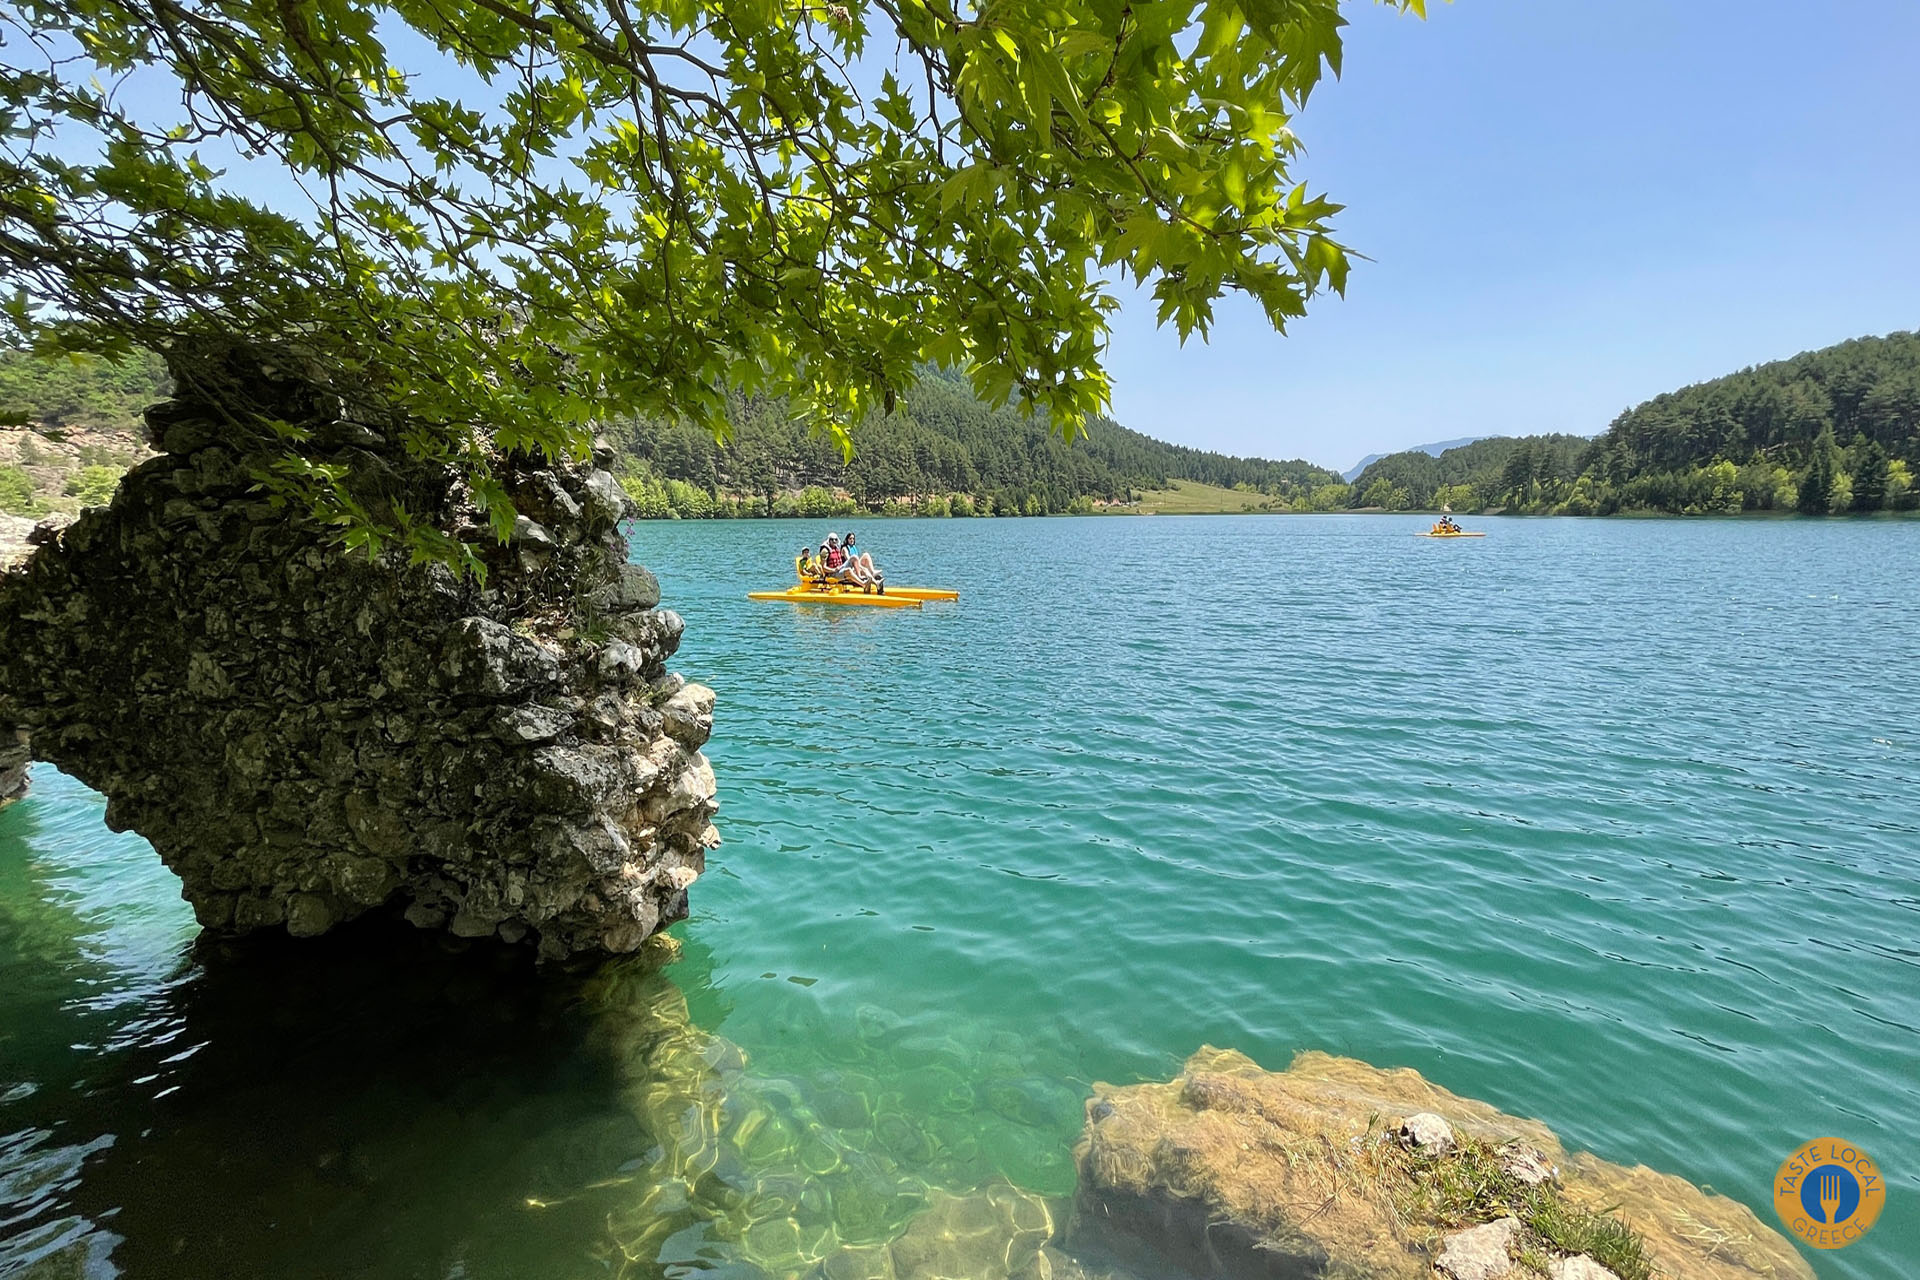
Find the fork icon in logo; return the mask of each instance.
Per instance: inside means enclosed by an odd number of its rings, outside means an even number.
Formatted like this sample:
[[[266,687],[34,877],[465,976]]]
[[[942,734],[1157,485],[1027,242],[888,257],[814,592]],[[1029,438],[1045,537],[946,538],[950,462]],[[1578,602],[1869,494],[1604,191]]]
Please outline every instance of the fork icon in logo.
[[[1819,1174],[1817,1195],[1824,1222],[1831,1224],[1837,1223],[1842,1200],[1841,1177],[1836,1171],[1823,1171]]]

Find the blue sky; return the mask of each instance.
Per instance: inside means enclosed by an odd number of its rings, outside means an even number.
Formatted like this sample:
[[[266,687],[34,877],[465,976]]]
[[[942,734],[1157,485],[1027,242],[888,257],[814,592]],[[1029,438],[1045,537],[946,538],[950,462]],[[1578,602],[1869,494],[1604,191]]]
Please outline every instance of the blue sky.
[[[1365,454],[1463,435],[1602,430],[1620,410],[1664,390],[1857,335],[1920,328],[1920,5],[1908,0],[1457,0],[1421,21],[1354,3],[1343,79],[1323,86],[1295,127],[1309,148],[1298,172],[1348,208],[1338,224],[1344,241],[1374,260],[1357,264],[1346,299],[1325,298],[1281,339],[1244,303],[1224,305],[1208,346],[1154,328],[1151,298],[1131,299],[1116,322],[1110,353],[1117,420],[1158,437],[1233,452],[1308,459],[1343,469]]]

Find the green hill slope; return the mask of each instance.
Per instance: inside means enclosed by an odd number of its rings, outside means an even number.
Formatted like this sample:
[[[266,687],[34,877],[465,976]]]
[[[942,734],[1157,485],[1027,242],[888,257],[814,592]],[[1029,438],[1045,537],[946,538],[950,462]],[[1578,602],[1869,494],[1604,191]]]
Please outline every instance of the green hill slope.
[[[0,349],[0,421],[21,426],[31,422],[55,433],[69,428],[139,433],[143,429],[142,410],[167,396],[169,379],[160,358],[143,350],[118,361],[91,358],[43,359],[21,351]]]
[[[1584,468],[1588,499],[1597,510],[1630,509],[1686,511],[1795,508],[1810,514],[1909,508],[1913,502],[1912,473],[1920,464],[1920,332],[1852,340],[1661,395],[1619,416],[1590,452]]]
[[[1490,438],[1431,458],[1417,451],[1378,459],[1358,477],[1349,496],[1350,505],[1430,509],[1445,503],[1457,510],[1599,515],[1629,510],[1693,514],[1792,509],[1807,514],[1842,514],[1911,509],[1920,504],[1913,473],[1920,468],[1920,334],[1904,332],[1853,340],[1663,394],[1622,414],[1593,442],[1571,435]]]
[[[952,511],[1034,514],[1093,509],[1096,503],[1124,501],[1133,491],[1168,488],[1176,479],[1248,493],[1250,506],[1276,498],[1280,507],[1338,479],[1331,471],[1302,461],[1283,462],[1237,457],[1161,442],[1103,419],[1090,424],[1090,437],[1067,445],[1041,420],[1027,418],[1011,408],[992,409],[977,399],[963,377],[930,369],[893,414],[864,424],[855,432],[856,456],[845,463],[835,447],[789,419],[780,401],[736,399],[731,416],[735,438],[721,445],[695,427],[644,421],[620,423],[611,434],[632,463],[627,482],[647,515],[827,514],[833,510]]]
[[[1530,491],[1572,482],[1581,472],[1581,462],[1593,441],[1576,435],[1557,434],[1527,437],[1490,437],[1434,455],[1418,449],[1387,455],[1372,462],[1355,479],[1348,498],[1349,506],[1392,509],[1437,509],[1445,504],[1463,512],[1526,502]]]

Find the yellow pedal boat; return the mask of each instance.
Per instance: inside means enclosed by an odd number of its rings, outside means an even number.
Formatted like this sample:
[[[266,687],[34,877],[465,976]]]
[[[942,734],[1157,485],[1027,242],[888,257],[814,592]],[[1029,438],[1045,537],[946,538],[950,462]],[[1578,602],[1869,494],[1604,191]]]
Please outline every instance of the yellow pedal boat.
[[[910,587],[888,587],[884,594],[868,591],[862,586],[801,575],[797,584],[784,590],[749,592],[748,599],[876,607],[919,607],[925,601],[954,601],[960,597],[956,590]],[[796,574],[801,563],[796,557]]]
[[[886,594],[869,593],[860,587],[838,586],[823,588],[797,586],[781,591],[757,591],[748,593],[748,598],[754,600],[890,608],[920,608],[924,601],[890,591]]]
[[[1472,531],[1455,531],[1449,532],[1433,531],[1417,532],[1414,536],[1430,538],[1479,538],[1487,536],[1484,532]]]

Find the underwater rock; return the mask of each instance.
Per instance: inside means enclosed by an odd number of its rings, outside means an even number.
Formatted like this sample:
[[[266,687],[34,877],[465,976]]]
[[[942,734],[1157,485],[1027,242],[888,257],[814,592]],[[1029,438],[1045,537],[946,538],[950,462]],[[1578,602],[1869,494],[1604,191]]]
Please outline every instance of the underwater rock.
[[[239,350],[202,353],[176,398],[148,411],[149,432],[166,451],[128,472],[109,507],[89,509],[0,580],[0,799],[25,785],[18,729],[35,758],[53,762],[108,797],[107,824],[143,834],[174,872],[204,929],[225,934],[272,928],[308,936],[376,910],[464,937],[533,938],[542,956],[629,951],[687,912],[687,889],[716,842],[713,770],[697,748],[711,728],[711,693],[683,707],[670,734],[652,694],[684,631],[646,570],[628,564],[620,486],[601,464],[544,464],[519,455],[495,459],[496,475],[523,518],[515,541],[502,545],[454,470],[409,458],[374,415]],[[408,561],[405,551],[351,555],[296,502],[278,508],[257,482],[281,446],[260,421],[289,423],[378,483],[366,496],[467,544],[488,570],[483,580]]]
[[[1813,1272],[1785,1238],[1767,1227],[1744,1205],[1649,1169],[1616,1167],[1586,1153],[1568,1154],[1546,1127],[1442,1090],[1411,1070],[1386,1070],[1320,1053],[1302,1053],[1285,1072],[1267,1072],[1240,1053],[1209,1048],[1197,1052],[1174,1081],[1118,1087],[1096,1084],[1076,1153],[1080,1181],[1065,1240],[1074,1255],[1108,1257],[1141,1272],[1271,1280],[1326,1276],[1388,1280],[1429,1280],[1449,1237],[1491,1238],[1488,1224],[1518,1211],[1510,1199],[1556,1210],[1496,1228],[1505,1238],[1499,1262],[1522,1250],[1545,1266],[1568,1260],[1567,1275],[1582,1276],[1568,1249],[1537,1233],[1566,1220],[1616,1231],[1654,1273],[1678,1280],[1812,1280]],[[1446,1154],[1407,1148],[1397,1136],[1406,1118],[1427,1114],[1446,1123],[1458,1146]],[[1459,1190],[1501,1178],[1512,1182],[1500,1195],[1477,1200]],[[1501,1274],[1490,1250],[1478,1275]],[[1471,1177],[1435,1177],[1453,1165]],[[1451,1257],[1467,1269],[1462,1244]]]
[[[1029,1268],[1055,1233],[1054,1221],[1046,1202],[1039,1197],[1004,1184],[965,1196],[936,1193],[927,1207],[890,1246],[895,1274],[904,1277],[968,1277],[972,1280],[1006,1280]]]
[[[926,1209],[912,1219],[896,1238],[884,1244],[843,1247],[821,1260],[812,1280],[918,1280],[947,1277],[969,1280],[1048,1280],[1054,1270],[1053,1256],[1065,1258],[1048,1248],[1056,1229],[1053,1215],[1045,1199],[1003,1183],[967,1195],[933,1192]]]

